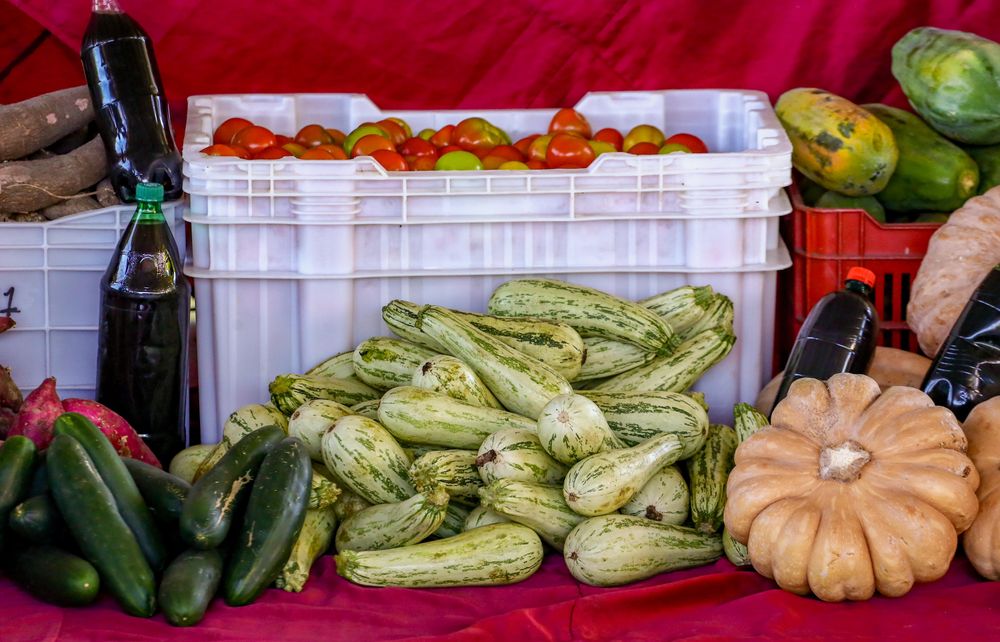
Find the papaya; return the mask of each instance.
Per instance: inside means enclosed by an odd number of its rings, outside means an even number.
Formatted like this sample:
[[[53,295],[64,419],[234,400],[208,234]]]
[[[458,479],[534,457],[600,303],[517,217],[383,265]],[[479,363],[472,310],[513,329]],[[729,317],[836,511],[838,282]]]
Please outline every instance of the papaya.
[[[918,215],[913,222],[918,223],[944,223],[948,221],[949,215],[948,213],[938,212],[926,212]]]
[[[1000,44],[970,33],[921,26],[909,32],[894,45],[892,51],[892,72],[916,112],[935,130],[953,140],[968,144],[989,145],[1000,143]]]
[[[965,152],[978,164],[980,179],[977,194],[981,195],[990,189],[1000,184],[1000,145],[992,146],[968,146],[964,148]]]
[[[855,197],[847,196],[831,191],[826,191],[816,202],[815,207],[827,209],[860,209],[866,211],[872,218],[881,223],[886,223],[886,214],[882,205],[875,197],[867,196]]]
[[[782,94],[776,105],[776,112],[793,145],[792,164],[808,178],[825,188],[849,196],[868,196],[880,192],[886,185],[897,164],[898,152],[891,130],[877,118],[848,100],[823,90],[812,88],[796,88]]]
[[[968,154],[936,132],[917,116],[909,112],[882,104],[862,105],[892,130],[899,152],[898,164],[887,185],[876,197],[886,209],[898,211],[951,211],[962,206],[967,199],[975,195],[980,178],[977,164]]]

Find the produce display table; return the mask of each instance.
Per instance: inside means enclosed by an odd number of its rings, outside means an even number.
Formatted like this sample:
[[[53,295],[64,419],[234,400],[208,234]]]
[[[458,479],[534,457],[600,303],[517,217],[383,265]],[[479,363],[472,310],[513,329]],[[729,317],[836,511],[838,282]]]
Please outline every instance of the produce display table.
[[[252,606],[232,609],[216,599],[199,627],[188,629],[171,628],[160,614],[147,621],[124,615],[108,595],[85,609],[62,609],[36,601],[5,579],[0,579],[0,640],[7,642],[68,639],[109,641],[166,640],[230,641],[269,640],[333,641],[338,640],[507,640],[520,641],[717,639],[848,640],[955,640],[967,635],[981,640],[1000,637],[1000,584],[981,581],[961,554],[945,577],[933,584],[918,585],[902,599],[876,597],[865,603],[828,604],[786,593],[751,571],[740,571],[723,559],[708,567],[669,573],[624,588],[598,589],[574,581],[559,556],[550,554],[539,572],[521,584],[505,587],[446,589],[372,589],[350,584],[335,574],[332,556],[321,559],[301,595],[270,589]]]

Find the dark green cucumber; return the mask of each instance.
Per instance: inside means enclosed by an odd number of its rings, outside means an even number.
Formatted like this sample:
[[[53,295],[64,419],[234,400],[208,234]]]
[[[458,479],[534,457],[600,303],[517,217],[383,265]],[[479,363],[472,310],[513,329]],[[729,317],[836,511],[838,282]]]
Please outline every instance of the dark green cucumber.
[[[11,577],[20,587],[43,601],[62,606],[83,606],[94,602],[98,596],[100,585],[98,572],[89,562],[77,556],[54,547],[53,546],[31,546],[13,553],[8,570]]]
[[[82,445],[69,435],[57,433],[48,450],[47,461],[50,485],[55,502],[86,559],[97,568],[106,586],[129,615],[148,617],[155,613],[155,588],[154,575],[134,535],[118,511],[115,499]]]
[[[886,223],[886,213],[884,208],[880,202],[873,196],[863,196],[857,197],[847,196],[831,191],[826,191],[814,202],[814,207],[824,209],[860,209],[866,211],[872,218],[881,223]]]
[[[205,550],[190,549],[180,554],[167,568],[160,585],[158,596],[159,604],[168,622],[175,626],[193,626],[200,622],[217,590],[222,575],[223,565],[223,557],[217,549]]]
[[[121,458],[106,436],[88,418],[76,413],[64,413],[57,418],[54,424],[54,434],[72,436],[84,449],[98,471],[102,479],[114,498],[119,512],[132,531],[150,566],[155,571],[161,571],[166,561],[166,551],[158,528],[137,486]]]
[[[188,545],[204,550],[218,547],[226,538],[236,510],[250,491],[251,485],[264,458],[285,436],[284,432],[277,426],[266,426],[247,435],[234,445],[212,469],[198,480],[189,492],[180,516],[180,534]]]
[[[223,595],[227,605],[236,606],[248,604],[254,601],[264,589],[276,579],[288,559],[304,522],[308,501],[312,472],[308,451],[304,443],[295,438],[287,438],[271,451],[264,460],[254,483],[243,522],[240,538],[230,557],[223,582]]]
[[[8,512],[18,504],[28,493],[31,484],[34,465],[36,458],[36,448],[34,442],[22,435],[17,435],[6,440],[0,448],[0,546],[4,540],[3,535],[7,521]]]
[[[175,522],[179,519],[184,502],[191,489],[191,485],[178,477],[144,462],[129,458],[123,458],[122,460],[148,506],[155,516],[162,521]]]
[[[966,146],[962,148],[975,161],[979,169],[980,179],[977,194],[982,194],[1000,184],[1000,144],[991,146]]]
[[[49,488],[46,464],[45,452],[41,452],[37,458],[36,464],[26,497],[32,497],[49,493]]]
[[[50,544],[65,536],[66,532],[66,525],[54,503],[49,495],[36,495],[27,499],[16,506],[9,513],[8,524],[12,533],[27,542],[34,544]]]

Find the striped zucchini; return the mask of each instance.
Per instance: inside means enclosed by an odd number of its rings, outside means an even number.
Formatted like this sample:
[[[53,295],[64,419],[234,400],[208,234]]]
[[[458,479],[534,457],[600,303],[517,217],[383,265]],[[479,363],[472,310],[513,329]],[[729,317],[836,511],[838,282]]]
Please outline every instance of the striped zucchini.
[[[613,377],[592,389],[596,391],[609,392],[661,390],[675,392],[684,392],[705,372],[728,355],[736,340],[735,335],[719,329],[709,329],[682,343],[672,355],[657,358],[643,366]]]
[[[286,416],[290,416],[301,405],[313,399],[325,399],[335,401],[349,407],[368,400],[376,399],[380,396],[377,391],[358,380],[318,377],[319,376],[286,374],[277,376],[268,386],[272,403]]]
[[[351,490],[344,484],[340,494],[332,507],[337,520],[342,522],[354,514],[373,505],[362,497]]]
[[[390,433],[375,421],[356,415],[350,415],[337,421],[331,430],[324,435],[322,445],[324,460],[327,468],[348,487],[367,501],[376,504],[397,502],[412,497],[416,492],[409,480],[408,471],[410,462],[402,448]]]
[[[346,351],[330,357],[309,369],[303,374],[328,378],[347,379],[355,378],[355,374],[353,362],[353,351]]]
[[[566,324],[538,318],[508,318],[451,310],[455,315],[482,332],[526,355],[548,365],[568,379],[577,376],[586,358],[586,350],[582,338],[573,328]],[[401,337],[442,353],[448,352],[442,345],[418,329],[417,318],[422,306],[396,299],[383,308],[383,318],[389,327]]]
[[[414,370],[426,360],[434,356],[434,352],[417,344],[405,340],[382,337],[373,337],[358,345],[353,354],[353,364],[356,375],[361,381],[378,390],[385,390],[404,385],[410,385]]]
[[[710,410],[705,394],[703,392],[690,390],[684,393],[684,395],[689,397],[695,401],[707,412]]]
[[[307,510],[304,523],[288,559],[275,581],[275,587],[290,592],[301,592],[310,574],[311,569],[316,560],[325,553],[333,539],[337,521],[334,508],[330,506],[325,508]]]
[[[535,431],[535,421],[506,411],[467,404],[442,393],[409,386],[396,388],[387,392],[383,397],[379,409],[379,420],[395,437],[404,442],[460,449],[476,449],[489,434],[501,429],[512,427]]]
[[[444,521],[434,534],[437,537],[443,539],[453,537],[457,535],[463,531],[464,525],[472,509],[459,504],[456,502],[450,502],[446,508],[446,513]]]
[[[480,497],[482,506],[514,521],[532,529],[546,542],[558,550],[562,550],[566,537],[572,529],[586,518],[574,512],[565,502],[560,487],[502,479],[480,489]]]
[[[695,286],[685,285],[670,291],[659,294],[639,301],[640,305],[649,309],[659,316],[665,319],[675,332],[679,334],[687,330],[704,315],[714,298],[714,293],[711,286]]]
[[[381,400],[380,398],[362,402],[350,407],[352,413],[363,416],[373,420],[378,421],[378,410]]]
[[[570,508],[581,515],[594,516],[614,512],[625,504],[658,472],[665,466],[675,463],[682,451],[682,446],[676,435],[664,434],[653,438],[637,446],[595,454],[582,460],[571,468],[563,482],[563,494]]]
[[[443,488],[437,487],[400,502],[375,505],[360,511],[347,519],[338,528],[335,539],[337,551],[348,551],[381,550],[414,544],[424,540],[438,529],[444,521],[449,496]]]
[[[686,341],[709,329],[721,330],[730,334],[734,333],[734,304],[726,295],[716,294],[702,317],[680,334],[682,341]]]
[[[540,442],[544,449],[558,461],[567,465],[572,465],[589,456],[609,450],[623,448],[624,444],[611,430],[600,408],[587,398],[577,394],[555,396],[544,408],[538,419],[537,430]]]
[[[570,533],[565,545],[564,558],[569,571],[577,580],[593,586],[617,586],[645,579],[663,572],[710,564],[722,555],[722,544],[720,536],[701,533],[693,529],[626,515],[605,515],[588,519]]]
[[[667,524],[680,525],[687,520],[689,513],[689,488],[677,466],[671,465],[664,468],[652,477],[618,512],[624,514],[642,517]]]
[[[473,327],[448,310],[428,305],[420,313],[417,323],[422,331],[473,368],[503,405],[514,413],[536,419],[547,402],[555,396],[572,392],[572,387],[563,376],[547,365],[523,354]]]
[[[170,462],[169,467],[169,473],[189,483],[193,483],[198,470],[203,462],[207,459],[218,446],[218,444],[196,444],[188,447],[176,454]]]
[[[310,488],[310,494],[308,504],[308,509],[316,509],[325,508],[333,505],[338,499],[341,493],[341,489],[332,479],[323,465],[312,461],[312,478]]]
[[[539,316],[564,322],[578,331],[581,336],[596,336],[631,343],[656,354],[671,354],[678,345],[678,339],[668,323],[656,314],[640,305],[591,288],[548,279],[515,279],[500,285],[493,293],[488,303],[490,313],[499,316]]]
[[[410,477],[418,491],[425,492],[436,487],[441,487],[451,496],[477,497],[479,488],[483,484],[476,466],[477,455],[476,451],[452,449],[428,452],[415,459],[409,470]]]
[[[510,519],[490,509],[480,505],[470,512],[463,526],[463,532],[491,524],[504,523],[511,523]]]
[[[402,441],[399,442],[399,443],[410,460],[412,462],[418,459],[422,456],[432,451],[440,450],[439,446],[420,444],[414,444]]]
[[[695,527],[704,533],[714,533],[722,526],[726,497],[726,485],[729,473],[734,465],[734,454],[737,447],[737,435],[733,428],[727,426],[712,424],[703,448],[686,461],[691,496],[690,500],[691,518]]]
[[[566,475],[568,468],[554,459],[544,450],[537,434],[531,431],[519,429],[505,429],[493,433],[484,440],[478,451],[475,463],[482,481],[486,484],[502,479],[553,485],[560,484]]]
[[[199,466],[193,478],[194,482],[214,467],[231,448],[245,436],[267,426],[276,426],[288,433],[288,419],[271,404],[248,404],[231,413],[223,427],[221,440]]]
[[[573,383],[610,377],[644,365],[656,357],[656,353],[651,352],[632,344],[610,339],[595,337],[588,337],[583,340],[587,348],[587,357],[579,374],[573,379]]]
[[[383,551],[346,551],[336,556],[336,572],[350,582],[367,586],[392,586],[422,588],[429,587],[511,585],[528,578],[540,567],[544,554],[541,540],[531,529],[517,524],[494,524],[472,530],[446,539]]]
[[[723,548],[726,558],[733,564],[738,567],[745,567],[753,565],[749,555],[748,547],[734,539],[726,528],[723,528],[722,537]]]
[[[765,415],[756,410],[751,404],[739,403],[734,406],[734,427],[737,437],[737,443],[740,444],[755,432],[769,425],[769,420]],[[724,526],[723,531],[723,544],[726,557],[732,563],[737,566],[751,566],[748,547],[732,538],[728,531]]]
[[[448,355],[438,355],[428,359],[415,368],[409,384],[413,386],[442,393],[471,405],[502,409],[502,405],[478,376],[474,370],[460,360]]]
[[[582,391],[582,395],[594,402],[601,411],[615,435],[628,446],[636,446],[660,434],[675,434],[682,443],[681,459],[688,458],[701,448],[708,434],[709,418],[706,409],[690,396],[679,393],[658,391],[642,392],[608,392]]]
[[[337,420],[352,413],[351,409],[337,402],[325,399],[314,399],[304,403],[296,409],[288,420],[288,434],[301,440],[306,447],[311,459],[322,462],[322,437],[333,425]]]

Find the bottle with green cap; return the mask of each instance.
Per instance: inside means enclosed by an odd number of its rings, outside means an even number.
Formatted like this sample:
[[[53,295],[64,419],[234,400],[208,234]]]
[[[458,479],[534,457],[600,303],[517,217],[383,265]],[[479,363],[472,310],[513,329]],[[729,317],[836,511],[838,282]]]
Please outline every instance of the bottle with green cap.
[[[182,263],[177,246],[162,211],[163,186],[153,183],[140,183],[136,189],[137,208],[132,219],[124,231],[109,265],[100,282],[101,296],[99,331],[97,400],[125,418],[147,443],[162,462],[167,462],[184,446],[187,409],[187,351],[190,303],[190,287],[182,272]]]

